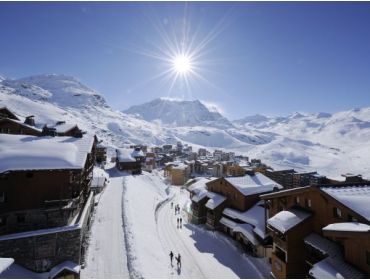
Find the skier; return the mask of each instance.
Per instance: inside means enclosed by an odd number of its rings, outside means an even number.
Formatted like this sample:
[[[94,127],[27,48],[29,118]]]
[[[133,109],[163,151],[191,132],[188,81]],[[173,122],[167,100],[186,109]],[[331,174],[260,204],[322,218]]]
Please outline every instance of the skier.
[[[181,256],[179,252],[178,257],[176,257],[177,263],[177,267],[180,268],[181,268]]]
[[[170,254],[169,254],[171,262],[171,266],[173,266],[173,257],[174,255],[172,251],[170,251]]]

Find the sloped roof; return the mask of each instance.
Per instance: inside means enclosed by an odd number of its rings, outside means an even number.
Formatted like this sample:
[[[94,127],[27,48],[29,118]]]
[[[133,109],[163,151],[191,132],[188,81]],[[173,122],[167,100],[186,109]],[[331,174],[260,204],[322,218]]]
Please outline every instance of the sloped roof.
[[[292,228],[299,224],[311,216],[311,213],[303,211],[296,209],[290,209],[290,210],[278,212],[276,215],[269,219],[267,221],[268,224],[279,231],[284,234],[286,232]]]
[[[359,185],[361,186],[353,185],[348,186],[330,186],[320,187],[321,190],[341,203],[350,209],[359,214],[365,218],[370,222],[370,185]]]
[[[365,277],[362,273],[349,264],[343,260],[339,258],[332,258],[328,257],[323,260],[313,265],[309,272],[310,275],[317,279],[359,279]]]
[[[253,207],[248,210],[244,212],[241,212],[234,209],[229,208],[225,208],[223,212],[223,214],[235,219],[237,219],[249,224],[253,225],[254,227],[253,231],[259,236],[263,239],[266,238],[265,225],[265,211],[264,207],[261,206],[261,202],[257,202]]]
[[[227,198],[219,194],[212,192],[208,191],[206,196],[210,198],[207,202],[205,206],[210,209],[212,210],[216,208],[223,203],[226,199]]]
[[[275,189],[282,189],[282,186],[269,178],[258,172],[253,175],[248,175],[237,177],[225,177],[225,180],[231,184],[236,188],[244,195],[250,195],[262,193],[272,191]]]
[[[339,247],[336,243],[321,236],[315,233],[312,233],[308,235],[308,236],[304,238],[304,242],[308,244],[318,250],[323,254],[328,256],[333,257],[341,256],[341,252]]]
[[[133,151],[134,150],[125,148],[121,148],[116,150],[117,152],[117,158],[119,162],[136,162],[136,160],[133,156],[132,153]]]
[[[14,263],[14,259],[12,258],[0,258],[0,274],[7,269]]]
[[[93,137],[86,136],[82,138],[66,137],[40,137],[25,135],[18,135],[0,134],[0,174],[7,171],[26,170],[40,170],[63,169],[83,169],[86,161],[87,155],[91,150],[95,139]]]

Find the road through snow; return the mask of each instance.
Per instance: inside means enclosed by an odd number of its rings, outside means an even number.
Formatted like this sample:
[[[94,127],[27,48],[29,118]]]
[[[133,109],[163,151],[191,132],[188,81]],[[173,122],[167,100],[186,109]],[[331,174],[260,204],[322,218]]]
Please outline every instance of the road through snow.
[[[91,236],[86,258],[86,266],[81,272],[81,278],[129,278],[124,238],[122,215],[122,204],[123,178],[119,171],[114,168],[107,170],[110,176],[110,181],[101,195],[100,200],[95,213],[93,224],[91,230]]]
[[[247,256],[239,249],[235,245],[232,241],[217,232],[208,231],[202,228],[187,223],[186,214],[181,216],[184,224],[182,228],[177,228],[177,219],[181,215],[176,215],[170,205],[170,200],[158,210],[157,229],[159,237],[164,250],[169,253],[171,249],[177,257],[178,252],[182,257],[182,269],[177,269],[175,259],[171,274],[171,277],[178,278],[260,278],[269,277],[264,268],[262,259],[258,259]],[[172,201],[174,205],[178,204],[183,208],[188,200],[188,192],[175,187],[171,189],[175,194]]]

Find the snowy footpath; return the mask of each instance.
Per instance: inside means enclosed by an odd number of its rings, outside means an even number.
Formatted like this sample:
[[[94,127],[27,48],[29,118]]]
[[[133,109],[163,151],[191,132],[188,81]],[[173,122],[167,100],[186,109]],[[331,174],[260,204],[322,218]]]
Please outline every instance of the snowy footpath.
[[[107,171],[110,176],[110,182],[100,195],[100,199],[95,211],[93,224],[92,224],[90,240],[84,268],[81,272],[81,278],[129,278],[127,262],[123,226],[122,212],[123,178],[122,174],[113,167]]]
[[[188,192],[177,187],[170,187],[163,183],[163,179],[158,171],[151,173],[145,172],[141,175],[124,177],[124,209],[126,224],[126,237],[128,241],[128,261],[131,272],[130,276],[149,278],[268,278],[270,273],[264,260],[251,257],[245,254],[235,245],[234,241],[218,232],[207,231],[201,227],[195,226],[187,223],[185,212],[181,210],[183,223],[181,228],[177,228],[177,218],[181,218],[179,213],[176,217],[174,211],[171,207],[171,203],[179,204],[182,209],[189,206],[189,196]],[[175,258],[171,267],[169,253],[172,250],[176,257],[179,252],[182,257],[182,268],[177,268]]]

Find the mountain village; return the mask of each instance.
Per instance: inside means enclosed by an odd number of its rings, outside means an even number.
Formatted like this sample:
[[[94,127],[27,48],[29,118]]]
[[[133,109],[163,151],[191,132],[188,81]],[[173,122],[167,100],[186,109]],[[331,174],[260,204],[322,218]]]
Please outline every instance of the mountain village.
[[[3,103],[0,112],[0,278],[83,278],[87,277],[158,278],[370,278],[370,181],[358,174],[344,173],[333,179],[316,172],[303,172],[293,169],[276,169],[264,163],[263,159],[225,150],[194,146],[178,141],[161,145],[131,144],[112,145],[90,131],[83,131],[80,124],[58,119],[48,123],[39,123],[37,115],[22,116],[11,106]],[[172,252],[183,257],[179,267],[173,266],[168,255]]]

